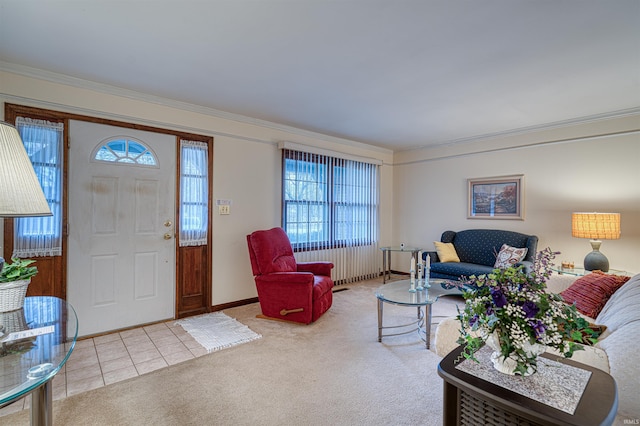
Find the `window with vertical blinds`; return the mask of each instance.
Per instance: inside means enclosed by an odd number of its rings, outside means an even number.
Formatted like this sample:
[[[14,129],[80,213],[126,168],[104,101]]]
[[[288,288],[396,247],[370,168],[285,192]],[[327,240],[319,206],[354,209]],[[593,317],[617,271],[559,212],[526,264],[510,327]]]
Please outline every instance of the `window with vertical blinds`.
[[[318,250],[334,248],[367,245],[377,242],[378,234],[378,191],[378,166],[374,164],[287,149],[283,149],[283,185],[282,190],[283,210],[282,225],[288,236],[295,251]]]

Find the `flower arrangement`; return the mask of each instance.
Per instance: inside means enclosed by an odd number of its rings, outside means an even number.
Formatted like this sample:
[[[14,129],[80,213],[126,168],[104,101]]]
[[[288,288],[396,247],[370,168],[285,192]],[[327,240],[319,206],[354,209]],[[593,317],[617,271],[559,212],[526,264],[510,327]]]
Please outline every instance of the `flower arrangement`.
[[[462,311],[458,310],[458,319],[461,324],[460,337],[457,342],[465,347],[462,353],[465,358],[477,361],[475,354],[485,342],[489,344],[494,343],[502,361],[510,360],[510,374],[528,375],[537,371],[537,357],[541,351],[535,351],[535,346],[552,347],[569,359],[575,351],[584,349],[579,342],[594,343],[598,332],[589,328],[589,323],[578,314],[575,306],[565,304],[559,295],[545,292],[546,282],[551,274],[552,261],[557,254],[548,248],[537,253],[530,271],[525,271],[524,266],[496,269],[490,274],[470,277],[463,282],[468,289],[462,293],[466,303]],[[497,360],[492,357],[495,366]]]

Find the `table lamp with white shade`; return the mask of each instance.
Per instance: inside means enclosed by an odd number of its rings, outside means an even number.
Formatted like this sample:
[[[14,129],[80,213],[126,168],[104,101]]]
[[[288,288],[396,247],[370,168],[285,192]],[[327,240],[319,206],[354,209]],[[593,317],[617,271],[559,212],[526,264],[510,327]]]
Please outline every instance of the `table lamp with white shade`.
[[[47,201],[18,131],[13,125],[0,121],[0,217],[17,217],[48,216],[52,215]],[[0,255],[0,272],[4,266],[4,260]]]
[[[601,239],[620,239],[620,213],[587,213],[579,212],[572,214],[572,236],[580,238],[589,238],[592,248],[592,252],[588,253],[584,260],[584,269],[589,271],[598,270],[605,272],[609,271],[609,262],[605,255],[600,252]]]

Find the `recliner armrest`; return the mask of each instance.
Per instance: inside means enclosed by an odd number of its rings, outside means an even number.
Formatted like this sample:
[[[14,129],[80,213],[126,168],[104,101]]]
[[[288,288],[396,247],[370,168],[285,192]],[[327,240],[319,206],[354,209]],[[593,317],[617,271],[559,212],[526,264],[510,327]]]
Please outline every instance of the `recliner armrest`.
[[[255,277],[256,282],[266,283],[289,284],[300,284],[312,286],[314,281],[314,274],[309,272],[278,272],[269,274],[259,275]]]
[[[319,275],[331,277],[331,271],[334,266],[333,262],[323,261],[316,261],[314,262],[301,262],[297,263],[297,268],[298,272],[309,272],[315,275]]]

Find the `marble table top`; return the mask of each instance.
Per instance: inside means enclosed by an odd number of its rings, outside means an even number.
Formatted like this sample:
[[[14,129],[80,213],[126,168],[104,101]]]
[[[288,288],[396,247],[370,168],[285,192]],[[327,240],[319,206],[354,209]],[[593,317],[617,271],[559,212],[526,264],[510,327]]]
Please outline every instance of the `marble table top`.
[[[485,346],[475,353],[479,363],[472,360],[462,360],[455,368],[472,375],[539,402],[573,415],[592,373],[586,370],[565,364],[543,357],[538,357],[538,369],[536,373],[526,377],[501,373],[494,368],[490,358],[492,348]]]

